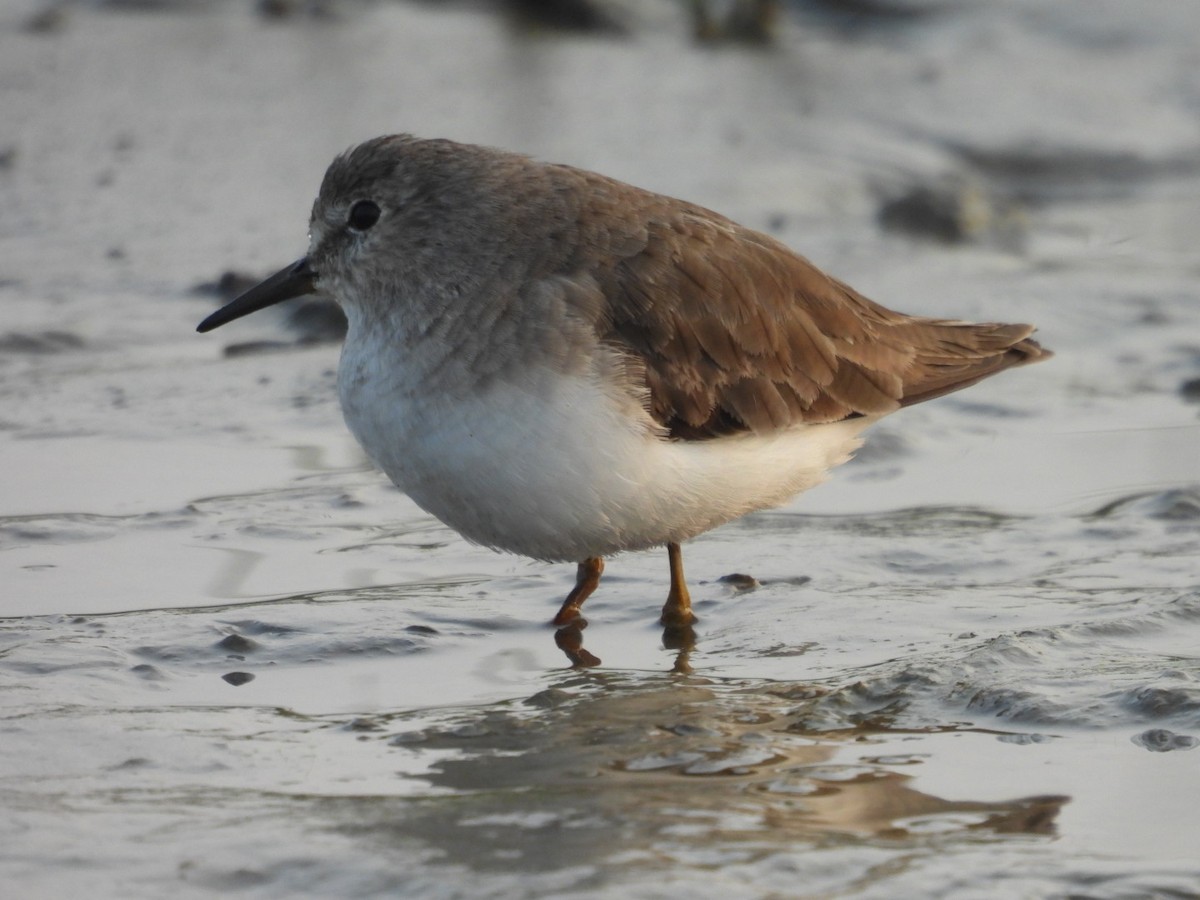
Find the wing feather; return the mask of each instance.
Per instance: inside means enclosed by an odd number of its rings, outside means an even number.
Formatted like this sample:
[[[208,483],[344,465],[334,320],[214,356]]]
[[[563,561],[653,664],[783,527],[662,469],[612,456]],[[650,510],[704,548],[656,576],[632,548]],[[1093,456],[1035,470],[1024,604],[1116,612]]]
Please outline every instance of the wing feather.
[[[878,415],[959,389],[1007,368],[1050,356],[1030,338],[1031,325],[989,323],[979,324],[903,315],[876,304],[768,236],[743,227],[715,213],[587,173],[563,169],[592,183],[585,193],[594,208],[580,210],[582,252],[575,257],[602,293],[608,308],[594,320],[599,339],[636,359],[649,396],[650,414],[675,437],[696,440],[742,431],[765,433],[802,423],[830,422],[857,415]]]

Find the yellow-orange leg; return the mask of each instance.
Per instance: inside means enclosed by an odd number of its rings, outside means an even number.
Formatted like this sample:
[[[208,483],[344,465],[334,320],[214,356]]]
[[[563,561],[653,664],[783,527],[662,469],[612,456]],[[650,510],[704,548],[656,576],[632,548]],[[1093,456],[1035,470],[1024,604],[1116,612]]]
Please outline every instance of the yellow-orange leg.
[[[581,606],[597,587],[604,569],[603,559],[599,557],[589,557],[578,564],[576,585],[568,595],[553,621],[554,626],[563,626],[581,618]]]
[[[686,584],[682,564],[681,549],[679,543],[669,542],[667,546],[670,568],[670,588],[668,597],[661,614],[661,624],[669,628],[684,628],[693,624],[697,620],[691,609],[690,597]]]

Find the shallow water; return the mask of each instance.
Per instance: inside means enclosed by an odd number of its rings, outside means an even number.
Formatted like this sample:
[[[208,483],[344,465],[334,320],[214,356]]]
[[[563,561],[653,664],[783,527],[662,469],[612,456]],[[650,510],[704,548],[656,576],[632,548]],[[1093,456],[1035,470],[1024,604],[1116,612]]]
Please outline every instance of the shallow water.
[[[920,16],[846,18],[791,5],[772,49],[695,45],[676,5],[629,7],[625,37],[528,32],[481,6],[344,2],[324,15],[263,18],[241,3],[77,4],[29,29],[43,3],[12,4],[0,19],[0,243],[0,470],[0,879],[27,897],[245,894],[251,896],[1143,897],[1200,896],[1195,836],[1200,805],[1200,453],[1200,304],[1194,236],[1200,210],[1196,12],[1186,3],[896,3]],[[217,301],[191,289],[228,268],[265,273],[302,253],[308,205],[329,157],[355,140],[397,129],[493,143],[591,167],[718,208],[782,238],[873,297],[908,312],[1036,322],[1057,357],[882,422],[858,458],[794,504],[718,529],[684,548],[700,624],[694,649],[672,649],[655,620],[667,587],[663,553],[611,559],[581,639],[603,666],[572,670],[547,624],[574,571],[470,547],[372,472],[343,429],[333,394],[336,344],[299,345],[284,313],[265,313],[203,338],[192,329]],[[918,216],[880,227],[879,211],[912,188],[929,189],[959,210],[954,243],[925,236]]]

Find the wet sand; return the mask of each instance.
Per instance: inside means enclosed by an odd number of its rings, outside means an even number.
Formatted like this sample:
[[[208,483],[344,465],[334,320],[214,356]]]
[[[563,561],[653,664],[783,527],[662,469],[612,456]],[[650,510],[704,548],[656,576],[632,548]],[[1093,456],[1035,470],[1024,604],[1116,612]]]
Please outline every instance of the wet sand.
[[[1124,897],[1200,895],[1196,842],[1200,729],[1200,294],[1200,139],[1197,13],[1190,4],[908,2],[842,15],[821,4],[787,4],[769,45],[697,42],[681,4],[619,6],[621,32],[561,32],[500,15],[487,4],[297,3],[282,17],[249,3],[25,3],[0,12],[0,470],[0,879],[26,896],[267,896]],[[875,299],[911,313],[1034,322],[1056,359],[903,412],[874,428],[860,457],[792,505],[708,533],[684,550],[700,622],[694,650],[670,649],[654,622],[667,588],[665,553],[611,559],[582,636],[601,668],[572,670],[547,623],[575,572],[471,547],[373,473],[343,428],[333,391],[338,344],[279,309],[202,338],[193,328],[219,301],[209,284],[227,270],[261,276],[303,253],[309,205],[331,156],[361,139],[400,130],[492,144],[586,167],[712,207],[778,237]]]

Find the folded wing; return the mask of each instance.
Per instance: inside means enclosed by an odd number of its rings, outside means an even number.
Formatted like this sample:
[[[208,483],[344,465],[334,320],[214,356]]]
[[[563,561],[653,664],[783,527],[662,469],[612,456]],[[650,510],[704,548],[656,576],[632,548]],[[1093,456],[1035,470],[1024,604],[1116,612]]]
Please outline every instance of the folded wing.
[[[698,207],[657,209],[637,243],[641,246],[595,274],[609,307],[600,328],[604,339],[633,357],[643,369],[653,417],[679,439],[703,439],[744,431],[763,433],[797,424],[830,422],[858,415],[877,415],[958,390],[1005,369],[1050,356],[1029,336],[1035,328],[1024,324],[972,323],[910,316],[888,310],[827,275],[777,241]]]

